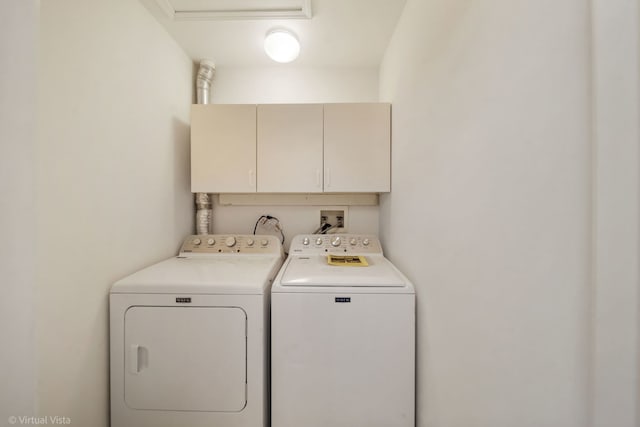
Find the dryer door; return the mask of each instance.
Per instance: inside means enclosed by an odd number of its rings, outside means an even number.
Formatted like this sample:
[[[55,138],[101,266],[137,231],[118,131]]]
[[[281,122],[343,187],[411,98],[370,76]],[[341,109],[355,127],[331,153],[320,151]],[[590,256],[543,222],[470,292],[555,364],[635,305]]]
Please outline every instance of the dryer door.
[[[125,402],[131,409],[156,410],[240,412],[246,406],[246,313],[238,307],[163,307],[135,306],[128,309],[125,315]]]

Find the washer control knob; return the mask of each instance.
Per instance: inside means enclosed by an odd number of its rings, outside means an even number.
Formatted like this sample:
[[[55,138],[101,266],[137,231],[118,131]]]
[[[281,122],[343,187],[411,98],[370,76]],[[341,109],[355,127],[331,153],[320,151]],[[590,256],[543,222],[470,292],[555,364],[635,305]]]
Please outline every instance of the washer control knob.
[[[354,246],[357,244],[357,240],[355,238],[351,238],[350,243],[353,247]]]
[[[199,245],[201,244],[201,240],[200,238],[197,238],[193,239],[192,243],[195,245]]]
[[[247,245],[251,247],[252,246],[253,246],[255,242],[254,241],[253,239],[249,238],[247,241]]]
[[[228,247],[233,247],[236,243],[236,239],[234,236],[230,236],[225,239],[225,245]]]
[[[209,238],[207,241],[207,242],[209,246],[213,246],[215,243],[216,242],[214,238]]]
[[[261,242],[261,246],[265,247],[269,244],[269,240],[265,239],[262,239]]]
[[[363,241],[363,245],[366,246],[368,246],[370,244],[370,240],[367,238],[366,237]]]
[[[315,242],[316,245],[318,246],[322,245],[323,241],[321,237],[318,237]]]
[[[331,241],[331,245],[335,247],[336,247],[340,246],[341,242],[341,237],[337,236],[338,237],[334,237]]]
[[[306,246],[309,245],[310,241],[308,237],[304,237],[303,240],[302,244]]]

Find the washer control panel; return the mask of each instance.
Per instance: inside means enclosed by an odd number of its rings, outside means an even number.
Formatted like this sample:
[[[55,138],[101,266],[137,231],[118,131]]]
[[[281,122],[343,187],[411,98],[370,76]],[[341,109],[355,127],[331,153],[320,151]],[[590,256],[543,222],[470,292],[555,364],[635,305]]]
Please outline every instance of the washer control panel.
[[[382,250],[380,242],[377,236],[373,235],[347,234],[330,234],[324,235],[312,234],[310,235],[298,235],[292,240],[289,252],[291,254],[331,253],[364,254],[382,254]]]
[[[179,256],[187,256],[193,254],[227,254],[231,253],[250,254],[278,254],[282,252],[282,246],[280,241],[276,236],[264,235],[237,235],[226,234],[224,235],[193,235],[186,238],[181,247]]]

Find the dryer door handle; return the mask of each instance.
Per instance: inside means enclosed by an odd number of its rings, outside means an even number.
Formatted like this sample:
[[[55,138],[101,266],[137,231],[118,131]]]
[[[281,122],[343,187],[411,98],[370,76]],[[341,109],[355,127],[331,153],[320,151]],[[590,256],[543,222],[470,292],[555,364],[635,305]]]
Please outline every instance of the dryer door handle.
[[[143,358],[146,352],[145,348],[137,344],[133,344],[130,346],[129,361],[129,367],[130,373],[134,374],[138,374],[141,370],[144,363]]]

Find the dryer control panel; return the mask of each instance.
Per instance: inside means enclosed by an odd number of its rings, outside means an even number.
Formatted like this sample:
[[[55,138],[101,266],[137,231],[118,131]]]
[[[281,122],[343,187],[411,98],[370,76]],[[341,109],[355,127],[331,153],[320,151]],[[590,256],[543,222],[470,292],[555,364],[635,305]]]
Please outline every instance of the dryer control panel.
[[[276,236],[266,235],[247,235],[225,234],[217,235],[193,235],[186,238],[180,250],[179,256],[188,256],[196,254],[210,255],[235,253],[236,254],[278,254],[282,253],[282,246],[280,241]]]
[[[349,234],[312,234],[308,235],[298,235],[292,240],[289,253],[292,254],[319,254],[323,253],[372,254],[382,254],[382,250],[380,242],[377,236],[373,235]]]

